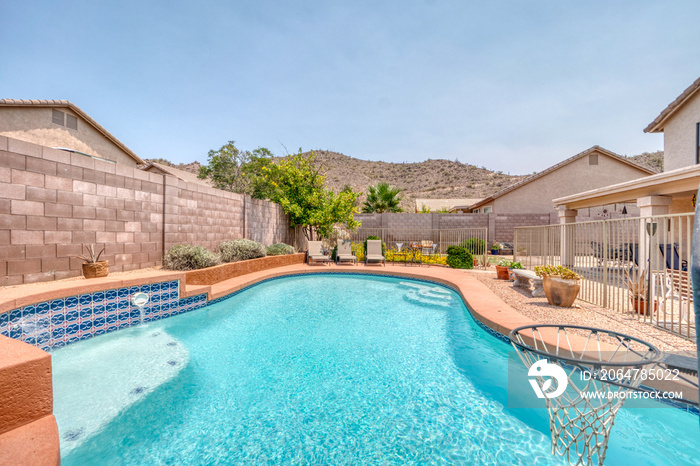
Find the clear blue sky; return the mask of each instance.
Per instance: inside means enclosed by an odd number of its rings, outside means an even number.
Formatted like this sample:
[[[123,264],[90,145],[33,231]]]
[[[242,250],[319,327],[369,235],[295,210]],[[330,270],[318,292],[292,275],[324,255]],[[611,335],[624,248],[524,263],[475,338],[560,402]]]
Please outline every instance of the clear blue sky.
[[[75,103],[143,158],[162,157],[175,162],[206,161],[207,151],[234,139],[240,149],[267,147],[278,155],[302,149],[331,149],[361,159],[398,162],[446,158],[515,174],[536,172],[597,144],[624,156],[662,149],[662,137],[641,132],[658,113],[700,75],[700,2],[696,1],[458,1],[223,1],[43,2],[3,0],[0,6],[0,98],[67,99]]]

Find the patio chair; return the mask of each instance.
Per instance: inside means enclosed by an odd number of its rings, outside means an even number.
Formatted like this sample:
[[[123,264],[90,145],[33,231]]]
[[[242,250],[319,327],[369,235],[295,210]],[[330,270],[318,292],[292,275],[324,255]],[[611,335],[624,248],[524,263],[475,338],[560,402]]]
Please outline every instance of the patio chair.
[[[687,260],[681,260],[677,248],[676,244],[660,244],[659,248],[665,260],[666,269],[651,273],[655,276],[652,282],[652,289],[654,292],[658,281],[660,287],[660,302],[663,307],[668,302],[672,303],[675,301],[679,303],[679,314],[682,323],[690,320],[693,297],[693,292]],[[675,309],[673,304],[670,305]]]
[[[330,258],[322,253],[322,241],[309,241],[308,244],[307,263],[310,265],[315,262],[328,263],[330,266]]]
[[[357,261],[357,257],[352,254],[352,240],[339,240],[337,246],[336,263],[340,263],[344,261],[351,261],[355,265]]]
[[[421,243],[421,256],[422,258],[421,263],[424,257],[426,263],[430,266],[430,260],[436,249],[437,245],[432,242],[433,241],[427,240],[423,240]]]
[[[365,259],[365,266],[370,262],[382,262],[385,267],[385,258],[382,253],[382,244],[381,240],[367,240],[367,249]]]
[[[687,260],[681,260],[678,252],[677,245],[673,244],[659,244],[659,248],[661,253],[665,260],[667,269],[676,270],[688,271],[688,264]]]

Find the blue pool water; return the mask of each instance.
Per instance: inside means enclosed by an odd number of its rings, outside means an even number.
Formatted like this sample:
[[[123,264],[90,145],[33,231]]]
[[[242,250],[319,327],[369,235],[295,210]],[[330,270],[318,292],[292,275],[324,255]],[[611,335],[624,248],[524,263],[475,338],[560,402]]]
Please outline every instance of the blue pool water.
[[[562,464],[562,460],[551,456],[547,415],[544,409],[507,409],[508,345],[485,332],[474,321],[456,292],[427,282],[369,276],[308,275],[267,281],[207,308],[74,344],[53,352],[55,409],[60,434],[63,464],[403,464]],[[672,408],[622,409],[614,425],[606,464],[695,464],[700,448],[697,417]],[[532,390],[526,382],[521,389]]]

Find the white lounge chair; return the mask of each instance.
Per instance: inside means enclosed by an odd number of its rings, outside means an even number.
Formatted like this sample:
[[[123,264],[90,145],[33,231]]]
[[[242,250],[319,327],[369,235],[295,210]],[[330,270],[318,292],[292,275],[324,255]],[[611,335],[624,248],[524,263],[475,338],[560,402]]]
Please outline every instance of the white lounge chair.
[[[339,240],[337,246],[336,263],[340,263],[344,261],[351,261],[354,265],[358,261],[356,256],[352,254],[352,240]]]
[[[315,262],[328,263],[330,266],[330,258],[322,253],[322,241],[309,241],[308,246],[307,263],[310,265]]]
[[[385,265],[385,258],[382,253],[382,245],[381,240],[367,240],[367,249],[365,259],[365,266],[370,262],[381,262]]]

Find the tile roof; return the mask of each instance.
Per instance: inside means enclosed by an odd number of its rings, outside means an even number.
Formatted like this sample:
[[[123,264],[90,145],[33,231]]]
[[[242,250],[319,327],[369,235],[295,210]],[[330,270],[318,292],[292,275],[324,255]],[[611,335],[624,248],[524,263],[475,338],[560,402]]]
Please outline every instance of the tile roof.
[[[417,212],[424,206],[429,207],[433,211],[439,210],[444,208],[451,209],[457,206],[469,205],[481,201],[483,198],[463,198],[441,199],[431,199],[417,198],[415,200]]]
[[[656,172],[637,164],[626,158],[605,149],[597,145],[588,149],[529,177],[498,192],[488,197],[477,203],[470,206],[470,208],[476,208],[489,203],[501,196],[535,180],[555,171],[560,168],[573,162],[594,152],[606,155],[618,161],[629,165],[651,175],[656,173]]]
[[[149,168],[154,167],[183,181],[213,187],[212,182],[208,179],[199,179],[196,174],[186,171],[175,168],[171,166],[153,162],[149,162],[141,169],[148,171]]]
[[[68,108],[77,114],[127,154],[135,160],[138,165],[146,163],[137,155],[108,131],[77,106],[71,102],[66,100],[37,100],[15,99],[0,99],[0,107],[21,107],[26,106],[41,107],[64,108]]]
[[[657,132],[663,132],[663,129],[666,119],[670,116],[691,98],[700,88],[700,78],[699,78],[686,89],[672,102],[644,129],[644,133]]]

